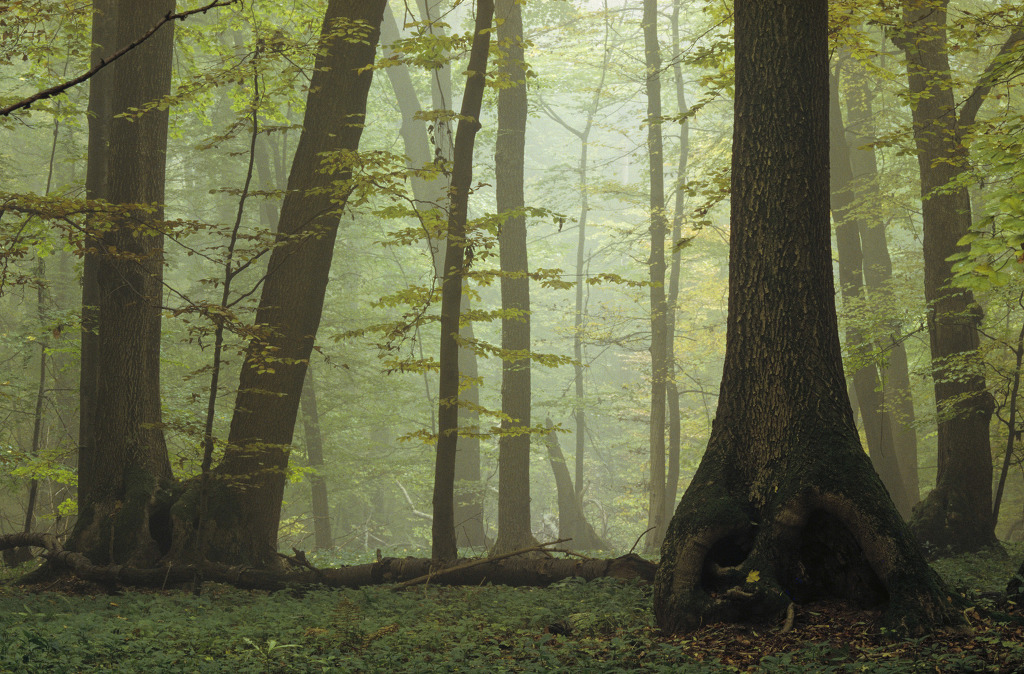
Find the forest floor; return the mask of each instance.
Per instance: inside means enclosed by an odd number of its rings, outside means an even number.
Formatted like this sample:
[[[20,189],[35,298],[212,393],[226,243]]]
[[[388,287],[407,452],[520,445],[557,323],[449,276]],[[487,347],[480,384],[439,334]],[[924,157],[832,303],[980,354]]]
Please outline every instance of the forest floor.
[[[107,593],[97,586],[73,580],[28,588],[12,585],[13,572],[0,571],[0,672],[524,672],[746,672],[1024,672],[1024,609],[996,607],[986,596],[1002,591],[1024,555],[1024,545],[1011,545],[1005,555],[1000,551],[939,560],[934,567],[977,608],[966,611],[972,634],[934,634],[911,640],[896,640],[878,625],[879,613],[825,603],[799,606],[793,630],[782,634],[779,626],[711,625],[683,638],[663,638],[654,626],[649,586],[606,579],[588,582],[570,580],[545,588],[419,586],[397,591],[387,586],[348,590],[250,592],[208,583],[199,596],[180,590]]]

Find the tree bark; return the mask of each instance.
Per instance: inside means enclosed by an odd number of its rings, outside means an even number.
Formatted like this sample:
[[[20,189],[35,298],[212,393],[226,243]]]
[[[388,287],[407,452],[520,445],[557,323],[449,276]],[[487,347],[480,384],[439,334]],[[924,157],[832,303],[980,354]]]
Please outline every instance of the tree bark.
[[[367,68],[373,63],[385,1],[330,0],[321,31],[323,46],[311,81],[303,125],[280,214],[276,248],[271,255],[256,318],[260,333],[250,341],[242,369],[224,458],[214,471],[211,487],[209,522],[203,524],[202,540],[195,543],[192,519],[196,499],[184,498],[176,505],[174,515],[176,553],[183,554],[189,546],[202,551],[212,560],[261,566],[277,564],[277,537],[289,449],[295,427],[305,372],[320,320],[340,215],[347,193],[337,194],[337,182],[343,186],[352,169],[343,165],[328,173],[321,172],[323,152],[336,154],[327,161],[341,162],[340,153],[357,151],[372,74]]]
[[[164,25],[148,40],[108,67],[108,79],[97,82],[95,94],[110,97],[109,110],[98,100],[94,108],[104,116],[97,120],[94,149],[101,153],[89,168],[98,172],[90,182],[98,194],[114,204],[143,204],[149,207],[117,214],[96,237],[99,253],[95,260],[98,342],[95,346],[95,366],[86,359],[81,374],[86,399],[96,390],[91,429],[88,404],[83,409],[84,495],[71,545],[98,563],[150,563],[163,552],[152,531],[158,527],[153,496],[159,482],[169,481],[172,475],[162,431],[159,370],[162,261],[162,227],[168,109],[153,108],[140,115],[131,112],[161,99],[170,92],[173,45],[173,22]],[[96,28],[114,47],[131,43],[174,9],[174,0],[142,4],[120,0],[101,21],[115,21],[115,25]],[[104,162],[101,144],[106,131],[109,157]],[[92,278],[86,278],[86,292],[90,294]]]
[[[436,449],[432,533],[432,558],[440,562],[457,558],[457,542],[454,517],[454,489],[458,434],[459,390],[461,379],[458,365],[460,320],[467,240],[466,229],[469,191],[472,183],[472,168],[475,137],[480,127],[479,120],[485,83],[485,75],[494,7],[492,0],[478,0],[476,20],[466,83],[454,147],[454,163],[450,196],[450,207],[445,244],[445,256],[440,319],[438,439]]]
[[[648,261],[650,283],[651,367],[651,399],[649,437],[650,454],[648,527],[652,529],[647,536],[644,547],[649,553],[658,550],[664,538],[668,520],[666,497],[666,448],[665,441],[666,419],[666,384],[669,374],[667,367],[667,307],[665,290],[666,266],[664,246],[667,230],[665,210],[662,125],[661,83],[660,79],[661,61],[657,30],[657,0],[644,0],[643,13],[647,106],[648,152],[650,176],[650,253]]]
[[[996,543],[992,513],[992,461],[989,432],[993,402],[980,367],[976,366],[981,312],[970,291],[949,286],[952,277],[950,256],[959,251],[958,242],[971,227],[970,198],[966,187],[955,182],[969,168],[957,117],[947,47],[946,0],[906,0],[903,5],[903,34],[896,39],[906,55],[914,137],[920,169],[924,241],[925,297],[929,305],[928,322],[936,403],[938,408],[938,467],[935,488],[915,510],[911,526],[919,539],[942,552],[974,551]]]
[[[502,376],[501,395],[503,416],[499,438],[498,532],[491,554],[499,554],[529,546],[534,542],[530,519],[530,434],[531,412],[530,307],[524,196],[525,131],[528,111],[521,8],[517,0],[496,0],[498,45],[503,55],[498,69],[508,85],[499,90],[497,105],[498,125],[495,152],[496,194],[497,209],[503,220],[499,234],[500,280],[502,303]]]
[[[731,232],[727,345],[718,409],[705,455],[670,524],[654,589],[654,613],[666,633],[684,632],[713,621],[781,620],[791,603],[831,596],[868,605],[887,603],[886,623],[910,632],[922,626],[961,620],[951,593],[926,562],[862,450],[846,392],[836,320],[829,225],[827,4],[826,0],[735,1],[736,83],[732,167]]]

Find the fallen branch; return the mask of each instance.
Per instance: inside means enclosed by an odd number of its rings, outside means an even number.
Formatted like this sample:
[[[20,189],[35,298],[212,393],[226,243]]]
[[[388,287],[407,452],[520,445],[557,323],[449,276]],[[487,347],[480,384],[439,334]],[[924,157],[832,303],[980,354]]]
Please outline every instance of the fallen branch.
[[[477,559],[458,566],[444,567],[431,571],[424,575],[399,584],[394,590],[398,590],[425,582],[443,575],[460,571],[467,569],[536,551],[545,551],[547,547],[572,539],[559,539],[559,540],[540,544],[487,558]]]
[[[100,60],[86,72],[70,80],[38,92],[29,97],[9,106],[0,108],[0,116],[7,116],[18,109],[27,108],[37,101],[47,99],[62,93],[68,89],[89,79],[102,69],[140,45],[157,32],[164,24],[176,20],[182,20],[194,14],[205,13],[211,9],[233,4],[239,0],[215,0],[202,7],[175,13],[168,13],[147,32],[139,38],[106,58]]]
[[[439,572],[429,558],[382,558],[369,564],[323,569],[304,567],[285,569],[254,569],[207,562],[177,565],[173,563],[153,568],[141,568],[119,565],[97,566],[82,554],[64,550],[58,539],[50,534],[20,533],[0,536],[0,549],[29,546],[41,548],[55,570],[66,569],[80,579],[110,585],[162,588],[176,585],[197,588],[206,582],[218,582],[245,589],[278,590],[285,588],[317,585],[354,588],[391,583],[421,582],[426,575],[445,585],[477,585],[489,583],[516,586],[544,586],[573,576],[588,580],[603,577],[652,581],[657,566],[633,553],[612,559],[577,560],[548,558],[543,559],[525,558],[521,556],[527,549],[485,560],[457,561],[454,565]],[[539,549],[562,541],[535,546]]]

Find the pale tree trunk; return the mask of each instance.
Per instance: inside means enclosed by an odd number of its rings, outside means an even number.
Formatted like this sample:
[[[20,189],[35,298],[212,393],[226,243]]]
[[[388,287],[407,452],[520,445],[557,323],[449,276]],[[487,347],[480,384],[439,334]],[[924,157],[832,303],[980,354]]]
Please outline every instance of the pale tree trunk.
[[[608,546],[597,534],[586,518],[579,495],[579,490],[574,489],[571,477],[552,422],[548,418],[545,423],[548,430],[543,439],[556,484],[558,508],[558,539],[567,539],[568,548],[584,550],[604,549]]]
[[[109,79],[96,83],[96,95],[110,97],[109,109],[98,100],[94,109],[112,117],[96,121],[96,150],[105,131],[108,141],[109,158],[105,163],[101,155],[90,167],[105,174],[105,186],[98,177],[88,181],[99,195],[113,203],[157,205],[150,210],[115,216],[96,238],[99,254],[95,260],[98,313],[98,340],[95,365],[86,361],[82,371],[83,393],[87,396],[96,391],[91,429],[88,418],[84,420],[85,492],[71,545],[98,562],[150,563],[162,553],[150,527],[154,525],[153,496],[158,484],[173,477],[161,428],[159,367],[163,261],[161,228],[168,110],[155,108],[136,118],[131,112],[170,93],[173,46],[173,22],[160,28],[155,35],[107,68]],[[115,21],[113,30],[98,29],[113,47],[128,44],[153,27],[166,14],[174,11],[174,0],[141,4],[120,0],[108,15],[95,14],[102,21]],[[91,292],[91,278],[86,279],[86,292]],[[89,415],[88,403],[82,414]]]
[[[863,267],[860,234],[863,224],[854,210],[853,174],[840,105],[837,79],[833,74],[830,78],[830,150],[831,202],[838,256],[840,292],[844,303],[856,302],[864,297]],[[849,326],[846,331],[846,347],[855,363],[851,377],[872,463],[902,516],[908,518],[914,503],[905,489],[903,475],[894,446],[891,419],[883,403],[877,369],[864,352],[870,350],[859,330]]]
[[[828,1],[784,0],[769,5],[758,0],[735,0],[735,109],[732,154],[729,292],[726,351],[718,408],[705,454],[672,519],[654,584],[654,614],[665,633],[685,632],[718,621],[782,621],[794,603],[833,597],[864,605],[887,604],[886,625],[908,633],[934,624],[962,623],[962,604],[928,565],[862,450],[846,392],[836,320],[829,217],[828,138]]]
[[[364,69],[373,63],[385,1],[330,0],[322,27],[323,44],[310,85],[302,132],[291,169],[277,233],[278,245],[271,255],[255,321],[263,332],[249,343],[242,369],[224,459],[212,474],[209,519],[203,523],[202,540],[196,542],[191,528],[195,500],[180,500],[174,512],[177,553],[184,554],[186,547],[198,548],[211,560],[259,565],[277,565],[277,537],[288,456],[298,412],[304,376],[320,320],[343,202],[331,188],[332,183],[347,176],[348,168],[329,174],[320,173],[323,152],[357,151],[372,73]]]
[[[905,0],[903,7],[903,33],[896,38],[906,55],[914,134],[921,179],[925,288],[936,403],[938,408],[938,467],[935,488],[915,510],[912,525],[917,537],[943,552],[973,551],[996,543],[992,513],[992,461],[989,432],[993,403],[978,361],[980,308],[969,290],[951,287],[951,262],[947,259],[959,250],[958,241],[971,227],[970,201],[967,188],[954,182],[969,168],[954,100],[947,45],[945,0]]]
[[[407,66],[388,67],[387,71],[402,117],[401,135],[411,170],[420,169],[436,161],[451,162],[453,149],[449,122],[444,119],[436,119],[429,134],[425,120],[415,118],[422,109]],[[457,445],[455,487],[455,519],[458,546],[485,547],[486,539],[483,523],[483,494],[480,471],[480,439],[475,435],[471,437],[459,437]],[[449,206],[450,174],[442,172],[430,180],[416,173],[409,177],[416,208],[426,223],[445,222]],[[449,110],[452,104],[450,64],[446,63],[430,72],[432,106],[434,110]],[[460,394],[469,406],[459,409],[459,428],[478,428],[479,385],[470,384]],[[434,264],[436,279],[443,279],[444,272],[442,251],[444,244],[443,231],[434,231],[428,223],[428,230],[432,232],[427,241]],[[478,370],[476,351],[460,345],[460,370],[467,379],[476,379]],[[386,49],[399,35],[394,16],[389,6],[382,27],[382,41]],[[441,15],[441,2],[432,0],[429,4],[421,0],[419,4],[424,20],[437,20]],[[472,323],[465,320],[460,329],[462,339],[470,343],[474,338]],[[465,315],[470,310],[470,297],[464,293],[461,312]],[[444,35],[440,27],[430,27],[431,34]]]
[[[524,188],[525,132],[527,117],[527,87],[524,57],[521,6],[516,0],[496,0],[496,9],[498,47],[501,53],[500,72],[508,79],[507,86],[499,89],[497,105],[498,124],[495,151],[496,195],[497,209],[504,219],[499,234],[502,311],[502,375],[501,396],[503,417],[499,438],[498,531],[491,555],[505,553],[528,546],[534,541],[530,524],[530,434],[531,412],[530,307],[525,215],[521,212],[524,206]]]
[[[904,488],[912,508],[920,499],[918,468],[918,450],[914,403],[910,385],[908,360],[902,333],[899,326],[895,326],[887,342],[876,345],[886,353],[885,364],[881,369],[883,403],[890,412],[894,449],[903,475]],[[862,69],[858,68],[855,74],[856,81],[847,94],[847,136],[850,147],[850,162],[854,182],[852,186],[856,200],[861,204],[882,204],[882,198],[875,154],[872,144],[877,140],[874,128],[873,94],[871,84]],[[881,300],[891,297],[892,264],[888,248],[885,222],[880,214],[872,221],[862,218],[859,222],[865,287],[872,298]]]
[[[319,549],[328,549],[333,547],[333,540],[329,510],[328,493],[326,479],[323,473],[324,467],[323,442],[317,400],[317,388],[312,366],[310,364],[305,375],[301,400],[301,407],[305,445],[309,466],[316,471],[310,478],[311,492],[311,508],[313,517],[315,546]]]
[[[675,0],[673,5],[672,22],[673,75],[676,91],[677,112],[680,116],[679,129],[680,136],[672,227],[670,241],[673,245],[666,303],[666,401],[668,420],[668,461],[665,494],[665,522],[669,522],[677,500],[680,473],[681,425],[679,395],[675,374],[675,341],[676,305],[678,301],[681,254],[680,244],[684,217],[687,170],[689,155],[689,117],[684,114],[688,111],[682,74],[679,32],[679,16],[681,0]]]
[[[648,532],[644,547],[649,553],[658,550],[664,538],[667,525],[665,446],[667,361],[667,308],[665,288],[666,266],[664,249],[667,227],[665,211],[662,124],[661,84],[660,80],[661,60],[657,32],[657,0],[644,0],[643,25],[644,32],[647,106],[648,151],[650,174],[650,242],[651,250],[648,262],[650,278],[651,372],[651,399],[649,437],[650,453]]]
[[[473,42],[471,49],[466,86],[461,107],[454,148],[450,209],[446,236],[440,322],[438,427],[433,498],[432,545],[432,558],[440,562],[457,558],[457,543],[454,514],[455,469],[458,444],[458,421],[460,398],[459,346],[458,342],[466,252],[466,231],[469,191],[471,186],[475,138],[480,125],[479,119],[485,85],[485,76],[494,6],[492,0],[478,0]]]

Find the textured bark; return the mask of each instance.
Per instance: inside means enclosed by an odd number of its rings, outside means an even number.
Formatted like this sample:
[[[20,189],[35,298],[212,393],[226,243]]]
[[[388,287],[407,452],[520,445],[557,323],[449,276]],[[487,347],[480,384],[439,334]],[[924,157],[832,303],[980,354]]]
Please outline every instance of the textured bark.
[[[897,39],[906,56],[914,135],[920,169],[925,268],[925,297],[929,304],[928,322],[936,403],[938,407],[938,466],[935,488],[915,510],[911,526],[918,538],[941,551],[972,551],[996,543],[992,513],[992,461],[989,432],[993,404],[980,368],[964,368],[965,364],[976,362],[979,342],[977,327],[982,314],[970,291],[949,286],[952,263],[947,259],[959,250],[957,242],[971,227],[970,197],[965,186],[954,183],[969,167],[956,112],[947,48],[945,0],[905,0],[903,7],[904,32]]]
[[[544,437],[544,444],[548,452],[549,461],[556,483],[558,506],[558,535],[560,539],[568,539],[568,548],[585,550],[606,549],[607,545],[597,534],[585,516],[579,491],[574,489],[567,465],[551,420],[547,418],[546,426],[550,429]]]
[[[866,226],[854,210],[855,198],[849,146],[847,142],[840,104],[838,82],[833,75],[830,79],[830,152],[831,202],[838,256],[840,290],[844,303],[855,302],[865,296],[860,231]],[[907,493],[901,467],[894,446],[894,436],[891,418],[885,408],[877,369],[864,352],[871,349],[858,329],[848,326],[846,333],[846,347],[857,363],[851,375],[871,461],[902,517],[908,518],[916,501]]]
[[[780,620],[791,603],[831,596],[868,605],[887,603],[886,623],[904,630],[960,620],[950,592],[924,559],[861,448],[845,387],[836,321],[830,238],[828,176],[828,85],[827,2],[738,0],[735,4],[736,84],[732,166],[731,234],[727,346],[718,409],[705,455],[670,524],[653,592],[656,620],[667,633],[685,632],[708,622]]]
[[[317,401],[317,390],[313,368],[309,366],[305,375],[300,405],[302,414],[305,445],[309,466],[318,472],[310,476],[311,494],[311,508],[314,526],[314,537],[316,549],[328,549],[334,546],[329,511],[327,483],[323,471],[324,466],[323,443]]]
[[[884,405],[889,412],[894,447],[898,462],[903,473],[904,489],[912,506],[920,500],[917,435],[915,424],[916,415],[910,384],[908,360],[900,327],[895,324],[888,340],[876,346],[888,354],[882,373]],[[874,128],[873,93],[872,86],[862,68],[857,67],[855,84],[847,92],[847,124],[854,195],[863,210],[865,205],[882,204],[882,197],[873,143],[877,140]],[[886,223],[879,215],[871,221],[862,217],[859,221],[864,282],[871,297],[880,300],[888,298],[892,293],[891,285],[893,273],[886,235]]]
[[[95,149],[101,153],[102,133],[107,132],[109,158],[105,163],[100,155],[90,168],[100,172],[90,182],[99,195],[113,203],[157,205],[150,210],[135,210],[117,217],[97,236],[96,285],[98,304],[98,342],[95,347],[95,365],[86,361],[82,371],[83,391],[88,399],[94,375],[96,379],[94,418],[84,420],[85,446],[84,500],[79,503],[80,514],[72,539],[72,546],[98,562],[152,562],[161,552],[152,532],[153,496],[158,482],[171,479],[171,470],[163,438],[159,378],[162,235],[158,222],[163,218],[165,159],[168,111],[155,108],[137,117],[116,117],[159,100],[170,92],[174,23],[167,23],[146,42],[109,66],[108,79],[96,84],[96,95],[110,97],[109,109],[97,99],[95,109],[111,118],[97,120]],[[135,41],[174,8],[174,0],[141,4],[119,0],[111,13],[100,20],[115,20],[114,29],[103,36],[119,46]]]
[[[500,279],[502,306],[502,345],[503,351],[501,397],[503,418],[499,437],[498,532],[491,554],[500,554],[528,546],[534,541],[530,523],[530,431],[531,414],[530,307],[525,215],[521,212],[524,205],[523,181],[527,103],[521,7],[515,0],[496,0],[498,46],[502,53],[499,69],[509,85],[499,90],[497,105],[498,125],[495,152],[497,211],[505,216],[499,233]]]
[[[479,119],[485,83],[485,75],[494,7],[492,0],[478,0],[476,22],[468,67],[468,73],[455,140],[448,229],[446,234],[440,322],[438,438],[437,442],[433,499],[432,558],[439,561],[451,560],[457,557],[457,543],[454,515],[455,468],[458,444],[459,389],[461,381],[459,369],[459,333],[465,263],[468,196],[472,181],[473,155],[476,134],[480,127]]]
[[[322,152],[357,151],[372,72],[360,70],[373,63],[385,1],[332,0],[328,5],[322,28],[323,46],[310,85],[302,131],[289,176],[287,193],[281,208],[277,239],[280,244],[271,255],[255,321],[263,332],[250,342],[242,368],[224,459],[214,471],[209,504],[211,521],[203,524],[202,541],[190,542],[194,499],[183,499],[175,508],[176,544],[178,553],[190,546],[204,551],[211,560],[260,566],[277,564],[277,536],[289,449],[298,413],[304,375],[320,319],[344,196],[330,188],[350,175],[346,168],[322,174]],[[360,39],[352,39],[350,29],[361,30]]]
[[[650,178],[650,253],[648,261],[650,285],[651,367],[651,397],[649,439],[650,458],[648,527],[652,529],[645,538],[645,548],[649,553],[659,549],[664,538],[668,520],[666,497],[666,448],[665,441],[666,419],[666,384],[669,374],[667,367],[667,309],[665,288],[666,266],[664,246],[667,230],[665,209],[662,126],[661,80],[661,59],[657,31],[657,0],[644,0],[643,15],[646,78],[648,147]]]
[[[78,502],[87,502],[90,497],[89,491],[95,479],[92,464],[96,449],[94,431],[96,400],[98,381],[98,349],[99,339],[97,329],[99,297],[97,281],[98,261],[97,241],[91,236],[85,238],[85,251],[83,255],[79,399]],[[109,67],[96,73],[89,81],[87,172],[86,177],[86,199],[106,199],[108,195],[107,182],[110,125],[112,121],[112,78],[115,70]],[[117,5],[114,0],[93,0],[93,11],[91,65],[95,66],[103,58],[116,51]]]

